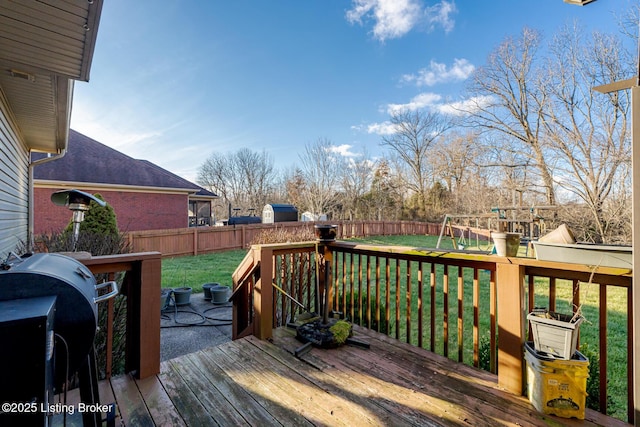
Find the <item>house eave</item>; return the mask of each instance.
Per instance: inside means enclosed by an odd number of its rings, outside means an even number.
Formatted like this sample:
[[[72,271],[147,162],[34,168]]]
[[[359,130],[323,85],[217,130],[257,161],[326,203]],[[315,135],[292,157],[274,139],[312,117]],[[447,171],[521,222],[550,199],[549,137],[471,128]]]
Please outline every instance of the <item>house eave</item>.
[[[187,188],[174,188],[147,186],[138,186],[122,185],[103,183],[78,182],[64,181],[44,180],[36,179],[34,182],[34,188],[67,189],[73,188],[83,190],[89,189],[98,190],[118,191],[129,192],[150,193],[179,194],[191,196],[199,190]]]
[[[103,0],[67,0],[63,2],[42,2],[18,0],[0,3],[0,88],[6,97],[13,119],[26,148],[33,151],[58,153],[67,148],[72,104],[74,80],[88,81],[91,64],[95,47]]]

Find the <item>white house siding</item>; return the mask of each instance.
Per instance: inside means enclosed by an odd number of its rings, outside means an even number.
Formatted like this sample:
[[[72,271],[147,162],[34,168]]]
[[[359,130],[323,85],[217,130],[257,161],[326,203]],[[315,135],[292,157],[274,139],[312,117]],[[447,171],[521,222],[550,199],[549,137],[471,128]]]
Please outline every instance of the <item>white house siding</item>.
[[[0,87],[0,256],[3,260],[9,252],[14,250],[22,243],[26,243],[28,232],[28,171],[29,153],[25,146],[20,142],[8,108],[6,100]]]

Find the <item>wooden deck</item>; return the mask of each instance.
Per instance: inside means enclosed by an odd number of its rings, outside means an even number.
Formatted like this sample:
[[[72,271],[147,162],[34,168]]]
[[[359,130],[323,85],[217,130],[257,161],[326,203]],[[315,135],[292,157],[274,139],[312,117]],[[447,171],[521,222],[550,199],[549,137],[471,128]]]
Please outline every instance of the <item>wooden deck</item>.
[[[139,381],[129,376],[117,377],[101,384],[101,403],[118,402],[118,425],[135,426],[274,425],[297,426],[313,425],[340,426],[406,426],[452,425],[479,426],[617,425],[616,421],[592,411],[587,411],[587,421],[567,420],[538,414],[527,399],[498,390],[496,376],[453,361],[365,329],[355,327],[356,339],[370,344],[370,349],[348,346],[332,350],[314,349],[297,359],[291,352],[300,345],[289,330],[278,329],[274,343],[259,340],[251,336],[164,362],[159,375]]]

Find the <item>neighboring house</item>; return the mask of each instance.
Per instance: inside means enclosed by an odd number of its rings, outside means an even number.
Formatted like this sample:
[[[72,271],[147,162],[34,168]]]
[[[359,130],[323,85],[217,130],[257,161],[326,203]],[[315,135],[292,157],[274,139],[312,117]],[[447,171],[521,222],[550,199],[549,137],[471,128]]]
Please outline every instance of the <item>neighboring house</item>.
[[[38,234],[62,230],[70,221],[71,213],[67,208],[54,205],[50,199],[52,193],[62,189],[76,189],[93,194],[98,193],[114,208],[120,231],[133,231],[182,228],[199,225],[211,225],[211,202],[218,196],[148,161],[134,159],[71,129],[68,144],[69,148],[68,152],[63,158],[34,167],[34,206],[36,211],[34,233]],[[41,158],[42,154],[35,154],[34,159]]]
[[[74,81],[88,81],[102,7],[102,0],[71,0],[46,2],[29,0],[4,1],[0,2],[0,256],[4,256],[21,245],[29,242],[33,224],[32,195],[30,152],[40,152],[58,155],[66,151],[68,137]]]

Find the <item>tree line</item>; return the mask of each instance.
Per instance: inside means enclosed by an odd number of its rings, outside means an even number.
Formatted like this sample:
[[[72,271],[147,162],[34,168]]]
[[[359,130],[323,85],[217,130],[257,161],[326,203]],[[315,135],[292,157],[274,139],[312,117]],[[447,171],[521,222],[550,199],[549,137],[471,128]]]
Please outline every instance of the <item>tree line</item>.
[[[330,139],[320,138],[305,145],[296,166],[284,171],[276,171],[273,160],[266,151],[258,152],[244,148],[232,153],[213,153],[199,168],[198,183],[222,197],[215,209],[217,218],[225,217],[228,203],[242,210],[255,209],[259,212],[266,203],[289,203],[304,211],[344,220],[373,219],[442,221],[444,214],[473,214],[490,212],[495,206],[556,206],[548,220],[567,223],[580,240],[611,243],[631,242],[631,104],[629,91],[601,94],[591,90],[596,86],[628,78],[635,73],[637,54],[625,47],[624,36],[594,32],[586,35],[575,22],[546,39],[535,29],[524,28],[519,35],[505,38],[491,53],[484,64],[476,69],[467,84],[465,100],[431,109],[398,108],[390,116],[390,132],[381,137],[384,156],[373,158],[364,152],[355,157],[343,157]]]

